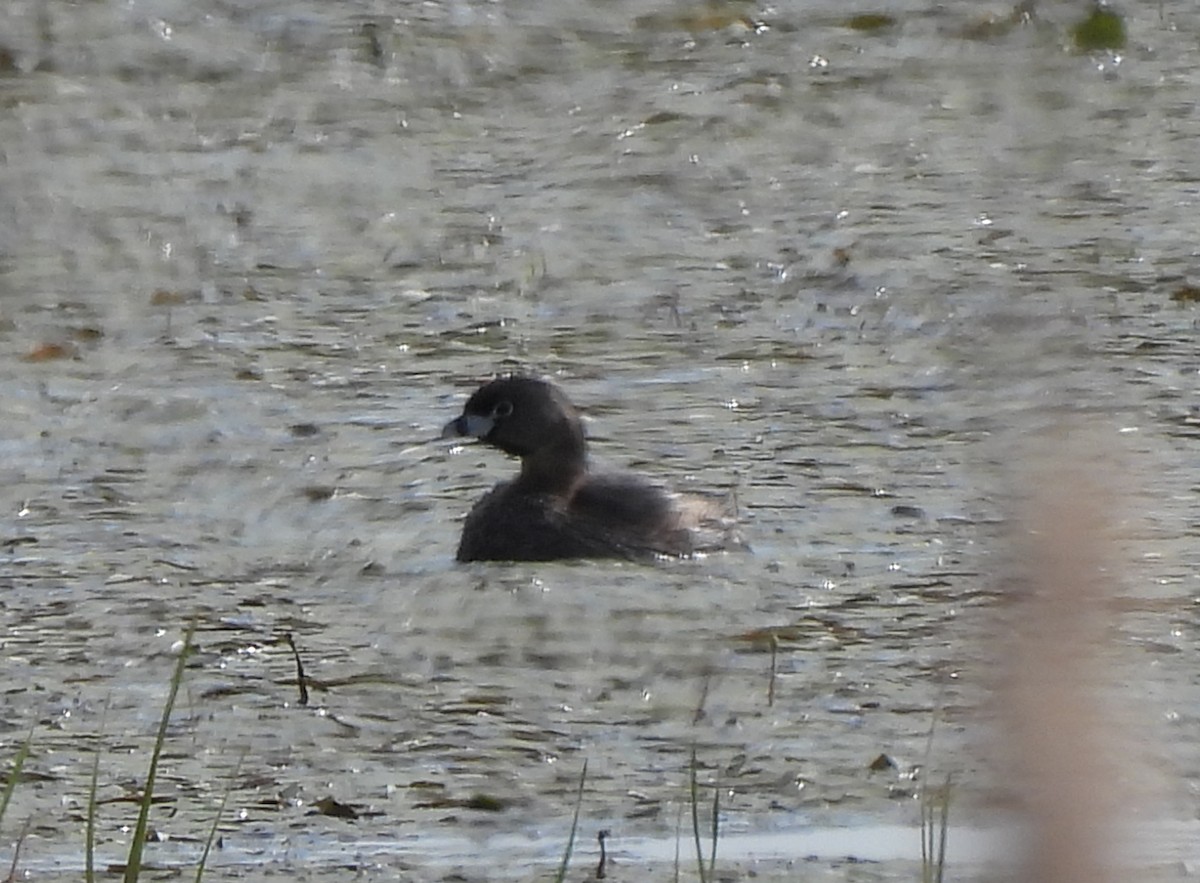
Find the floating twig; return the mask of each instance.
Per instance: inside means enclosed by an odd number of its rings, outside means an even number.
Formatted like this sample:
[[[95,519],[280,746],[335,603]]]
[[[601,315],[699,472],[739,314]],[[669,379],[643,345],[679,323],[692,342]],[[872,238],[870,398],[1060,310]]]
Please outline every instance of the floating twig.
[[[285,634],[285,638],[286,642],[292,651],[297,671],[297,680],[299,692],[299,704],[302,706],[307,706],[309,699],[306,678],[299,653],[294,641],[293,636],[290,632]]]
[[[606,875],[607,857],[605,842],[610,833],[607,829],[603,829],[598,832],[597,836],[600,852],[600,856],[598,865],[595,874],[596,879],[604,879]]]

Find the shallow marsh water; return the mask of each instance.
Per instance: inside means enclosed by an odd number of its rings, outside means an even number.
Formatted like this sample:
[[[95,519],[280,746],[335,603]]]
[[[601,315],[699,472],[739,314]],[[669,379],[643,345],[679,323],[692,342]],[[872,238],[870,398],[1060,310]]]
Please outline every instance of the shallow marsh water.
[[[120,860],[146,765],[178,638],[194,617],[199,641],[164,760],[155,830],[180,842],[150,848],[152,861],[190,862],[226,788],[231,808],[210,876],[322,879],[529,879],[560,856],[585,759],[579,874],[594,861],[595,832],[611,829],[615,879],[668,874],[694,746],[706,794],[719,782],[730,873],[860,880],[914,878],[910,861],[839,862],[841,841],[816,857],[804,833],[840,825],[871,843],[918,818],[916,768],[955,777],[955,822],[985,826],[1000,803],[987,701],[1009,562],[1002,523],[1027,451],[1067,421],[1084,428],[1114,489],[1122,559],[1111,646],[1116,686],[1148,755],[1128,777],[1172,782],[1155,799],[1176,822],[1194,818],[1200,770],[1196,682],[1196,329],[1197,89],[1199,9],[1174,1],[1127,9],[1130,43],[1121,55],[1065,51],[1080,4],[1044,3],[1035,22],[1004,27],[1005,4],[894,4],[892,28],[855,30],[842,3],[768,7],[625,3],[14,3],[0,12],[10,69],[2,73],[0,267],[3,684],[0,730],[6,760],[33,727],[34,751],[3,828],[5,842],[31,818],[20,863],[33,877],[78,879],[91,757],[100,751],[101,856]],[[480,378],[515,367],[555,376],[587,413],[596,456],[676,485],[734,494],[753,552],[648,567],[611,563],[461,566],[452,561],[461,515],[511,464],[495,451],[432,441]],[[796,855],[738,853],[738,842],[797,830]],[[1187,874],[1197,857],[1163,845],[1149,862],[1163,879]],[[314,683],[310,707],[298,707],[289,632]],[[358,807],[356,822],[313,813],[325,796]]]

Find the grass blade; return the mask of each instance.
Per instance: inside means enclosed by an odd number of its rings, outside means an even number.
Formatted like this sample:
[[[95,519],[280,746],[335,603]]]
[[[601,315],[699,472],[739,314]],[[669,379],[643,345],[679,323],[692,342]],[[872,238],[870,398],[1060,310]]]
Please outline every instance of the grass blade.
[[[947,775],[944,785],[935,789],[928,788],[925,782],[920,793],[921,812],[921,840],[922,878],[923,883],[942,883],[945,871],[948,830],[948,824],[952,786],[952,777]]]
[[[929,782],[929,772],[932,767],[933,748],[939,714],[944,705],[943,700],[945,689],[945,683],[941,683],[930,719],[930,724],[925,747],[924,760],[921,768],[918,795],[921,819],[921,841],[922,883],[934,883],[936,871],[935,858],[937,833],[935,826],[936,811],[935,798],[931,793]]]
[[[31,823],[31,818],[27,818],[15,843],[12,860],[9,873],[4,879],[5,883],[9,883],[18,879],[17,872],[19,865],[20,852],[27,836]]]
[[[98,774],[101,749],[99,743],[94,754],[89,789],[85,833],[85,883],[95,883],[95,825],[97,802],[96,797],[98,785]]]
[[[159,760],[166,736],[170,718],[182,680],[196,626],[194,619],[186,631],[175,669],[172,676],[158,731],[156,737],[135,827],[126,863],[123,883],[136,883],[140,873],[142,856]]]
[[[85,883],[95,883],[94,849],[95,845],[95,824],[97,805],[98,774],[102,745],[102,741],[98,738],[94,755],[88,795],[88,803],[85,834]],[[111,701],[111,695],[106,702],[102,713],[100,725],[100,736],[105,732],[107,715]]]
[[[555,879],[556,883],[564,883],[577,832],[579,818],[586,779],[588,763],[585,757],[580,777],[577,796],[572,825],[560,868]]]
[[[951,776],[947,774],[941,804],[940,828],[936,874],[936,883],[943,883],[943,879],[946,861],[947,834],[952,780]]]
[[[701,843],[698,804],[697,759],[694,745],[691,752],[690,775],[690,792],[692,816],[692,825],[698,865],[699,876],[701,883],[707,883],[708,877],[706,873],[703,851]]]
[[[680,805],[677,812],[675,846],[673,883],[679,883],[680,879],[680,861],[681,841],[682,819],[683,807]]]
[[[18,751],[13,763],[11,772],[3,793],[0,797],[0,821],[2,821],[17,783],[20,778],[21,771],[31,749],[33,731],[32,726],[26,739]]]
[[[711,830],[711,849],[708,875],[710,879],[715,879],[715,863],[717,850],[719,825],[720,791],[719,778],[714,784],[714,798],[712,811]]]
[[[212,846],[216,838],[216,835],[230,795],[232,791],[246,755],[246,750],[243,750],[234,769],[230,778],[229,784],[224,793],[216,816],[213,821],[207,840],[196,871],[195,883],[202,883],[202,879],[207,860]]]
[[[768,686],[768,707],[773,707],[775,698],[777,671],[777,658],[779,641],[776,633],[773,630],[770,634],[770,674]]]
[[[95,841],[95,823],[97,806],[98,774],[102,744],[99,738],[93,760],[93,765],[90,780],[85,835],[85,883],[95,883],[94,855]],[[99,731],[101,735],[105,732],[107,715],[111,701],[110,696],[105,705],[102,713]]]

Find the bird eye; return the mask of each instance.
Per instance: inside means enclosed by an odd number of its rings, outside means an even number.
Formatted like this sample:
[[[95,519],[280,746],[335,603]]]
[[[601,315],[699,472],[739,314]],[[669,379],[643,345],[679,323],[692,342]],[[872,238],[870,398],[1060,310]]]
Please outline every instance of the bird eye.
[[[505,400],[497,403],[492,410],[491,417],[494,419],[500,419],[509,416],[513,410],[513,406],[511,402]]]

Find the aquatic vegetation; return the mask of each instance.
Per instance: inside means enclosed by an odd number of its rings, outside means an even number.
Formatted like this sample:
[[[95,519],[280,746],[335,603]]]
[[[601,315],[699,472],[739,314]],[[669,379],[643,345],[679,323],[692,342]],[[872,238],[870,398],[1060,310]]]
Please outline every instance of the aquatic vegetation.
[[[698,871],[701,883],[707,883],[715,878],[715,865],[719,832],[720,787],[718,782],[714,784],[714,798],[711,817],[711,844],[708,865],[706,870],[701,840],[699,812],[699,789],[697,777],[697,760],[695,747],[693,745],[689,767],[689,780],[693,833],[697,854]]]
[[[17,782],[20,778],[22,768],[29,754],[32,742],[33,733],[32,728],[26,739],[19,749],[13,760],[11,770],[3,792],[0,796],[0,822],[2,822]]]
[[[195,881],[201,883],[204,871],[222,819],[234,784],[245,758],[245,751],[243,751],[230,777],[228,785],[224,791],[218,810],[214,818],[201,856],[197,865]]]
[[[143,852],[147,837],[150,809],[153,803],[155,781],[168,727],[192,644],[196,623],[192,622],[185,633],[164,705],[139,803],[139,814],[131,835],[129,850],[122,870],[124,883],[136,883],[143,868]],[[95,858],[97,797],[101,748],[96,749],[90,774],[85,825],[85,879],[90,883],[96,879]],[[1,824],[31,747],[33,734],[32,729],[13,761],[12,768],[0,799],[0,822]],[[227,789],[211,828],[197,871],[196,880],[200,881],[229,793]],[[13,873],[16,869],[23,832],[14,850]]]
[[[101,754],[101,748],[99,743],[93,756],[92,768],[89,781],[85,835],[85,878],[88,883],[94,883],[95,877],[95,840],[98,779]],[[104,730],[108,710],[107,704],[101,718],[100,730]]]
[[[1121,49],[1125,46],[1127,38],[1124,20],[1117,12],[1103,3],[1097,3],[1086,17],[1074,26],[1071,33],[1074,47],[1079,51],[1086,52]]]
[[[864,32],[880,32],[895,27],[898,22],[893,16],[883,13],[862,13],[853,16],[846,20],[845,25],[848,29]]]
[[[921,835],[922,883],[942,883],[945,869],[949,811],[951,792],[951,777],[947,776],[943,785],[931,790],[923,779],[920,795],[921,823]]]
[[[577,833],[580,812],[587,774],[588,762],[585,758],[581,771],[571,827],[561,864],[555,879],[556,883],[562,883],[565,879]]]
[[[29,754],[32,742],[33,733],[32,728],[18,751],[13,761],[12,767],[2,795],[0,795],[0,824],[2,822],[16,785],[21,776],[21,771]],[[14,879],[19,859],[20,847],[28,827],[27,821],[25,827],[15,844],[10,873],[6,879]]]
[[[166,736],[167,730],[192,644],[196,624],[193,620],[185,633],[171,680],[155,740],[140,802],[138,818],[134,828],[124,875],[124,883],[136,883],[140,874],[142,858],[158,766]]]

